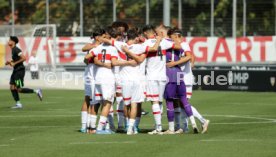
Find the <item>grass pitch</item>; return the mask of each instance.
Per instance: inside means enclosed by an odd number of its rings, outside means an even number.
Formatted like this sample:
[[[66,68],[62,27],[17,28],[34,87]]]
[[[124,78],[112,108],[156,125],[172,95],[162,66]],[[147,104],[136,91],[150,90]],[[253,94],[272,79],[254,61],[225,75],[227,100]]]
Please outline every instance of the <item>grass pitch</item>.
[[[95,157],[108,156],[155,157],[169,157],[188,156],[195,157],[199,156],[218,157],[276,157],[276,97],[275,93],[227,92],[217,92],[195,91],[191,102],[206,118],[211,120],[208,133],[195,135],[191,133],[179,135],[154,135],[141,134],[133,136],[128,136],[124,134],[104,135],[91,135],[78,132],[80,128],[80,110],[83,99],[84,92],[75,90],[44,90],[44,99],[41,103],[35,95],[20,95],[22,104],[24,105],[24,109],[14,110],[9,108],[15,104],[9,90],[0,90],[0,157],[55,157],[59,156],[68,157],[97,156]],[[153,125],[153,117],[150,113],[149,115],[142,117],[140,129],[151,129]],[[142,106],[148,111],[151,111],[151,106],[147,103]],[[164,129],[167,129],[167,121],[166,116],[163,116]]]

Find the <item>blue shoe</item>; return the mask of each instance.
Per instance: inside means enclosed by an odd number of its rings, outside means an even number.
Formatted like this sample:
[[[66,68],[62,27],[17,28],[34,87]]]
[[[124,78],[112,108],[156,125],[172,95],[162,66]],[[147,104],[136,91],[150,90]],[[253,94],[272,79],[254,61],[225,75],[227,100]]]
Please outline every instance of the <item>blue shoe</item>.
[[[97,134],[105,135],[112,134],[110,131],[106,130],[97,130],[96,133]]]
[[[189,128],[188,127],[184,127],[184,133],[189,133]]]
[[[140,129],[139,128],[135,126],[134,129],[134,134],[136,134],[140,133]]]
[[[87,129],[80,129],[80,132],[83,133],[87,133]]]
[[[129,126],[127,125],[126,124],[125,129],[124,131],[127,132]]]
[[[115,132],[110,129],[104,131],[106,131],[106,132],[111,134],[115,134]]]

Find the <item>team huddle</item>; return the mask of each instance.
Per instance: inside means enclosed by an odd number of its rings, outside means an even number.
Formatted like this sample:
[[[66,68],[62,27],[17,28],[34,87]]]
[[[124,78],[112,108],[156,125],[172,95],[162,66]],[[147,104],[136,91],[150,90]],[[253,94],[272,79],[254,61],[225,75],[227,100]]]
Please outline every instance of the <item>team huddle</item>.
[[[140,29],[136,28],[129,29],[127,24],[123,22],[116,22],[104,29],[100,28],[95,29],[91,37],[92,41],[83,47],[83,51],[88,53],[83,60],[87,65],[85,71],[85,99],[82,107],[81,118],[82,127],[80,131],[83,132],[101,134],[112,134],[116,131],[121,132],[126,132],[128,135],[139,134],[139,125],[141,117],[142,103],[146,101],[151,102],[155,125],[154,130],[147,133],[149,134],[179,134],[185,132],[189,132],[188,123],[190,122],[194,133],[199,133],[195,118],[200,121],[202,128],[201,134],[208,130],[209,120],[203,118],[201,114],[189,103],[192,93],[193,78],[192,67],[194,63],[194,59],[189,46],[183,39],[182,32],[176,28],[170,28],[162,25],[155,27],[148,25]],[[163,132],[161,120],[163,112],[163,100],[165,99],[166,105],[167,117],[169,125],[169,129]],[[118,121],[117,130],[113,119],[113,105],[115,101]],[[97,122],[97,114],[101,107],[101,114]]]

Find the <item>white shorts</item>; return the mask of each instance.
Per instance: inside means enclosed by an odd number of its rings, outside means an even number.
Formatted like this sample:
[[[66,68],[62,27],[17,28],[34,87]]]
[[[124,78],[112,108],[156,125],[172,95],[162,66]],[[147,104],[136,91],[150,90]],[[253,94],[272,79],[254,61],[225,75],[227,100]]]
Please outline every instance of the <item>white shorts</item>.
[[[166,81],[152,80],[148,80],[147,83],[147,88],[146,86],[147,92],[146,91],[147,101],[156,101],[163,102],[163,98],[166,84]]]
[[[85,90],[85,96],[89,96],[91,100],[90,103],[90,105],[94,105],[99,103],[100,102],[95,99],[95,81],[93,80],[86,80],[88,81],[84,82]]]
[[[141,81],[140,79],[140,83],[141,83],[143,87],[143,92],[146,99],[147,87],[147,82],[146,77],[142,77]]]
[[[115,89],[115,84],[110,83],[108,84],[96,84],[95,87],[95,96],[96,100],[100,101],[105,100],[112,102],[114,101]]]
[[[143,85],[138,81],[122,81],[122,93],[125,106],[126,105],[130,105],[132,103],[137,103],[144,102],[145,97],[144,94]]]
[[[191,99],[192,95],[192,91],[193,87],[192,85],[186,85],[186,95],[188,99]]]
[[[115,79],[116,89],[116,93],[122,93],[122,86],[121,83],[122,85],[121,79],[119,74],[115,74]]]

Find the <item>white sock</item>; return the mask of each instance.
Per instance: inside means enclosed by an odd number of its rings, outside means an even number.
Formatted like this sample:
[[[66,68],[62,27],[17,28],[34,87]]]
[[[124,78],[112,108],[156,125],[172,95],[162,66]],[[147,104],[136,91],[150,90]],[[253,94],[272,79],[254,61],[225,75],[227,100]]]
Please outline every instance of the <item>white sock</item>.
[[[192,106],[191,106],[194,117],[198,119],[201,123],[202,125],[206,122],[206,118],[205,120],[202,115],[197,111],[197,109]]]
[[[161,110],[161,116],[163,113],[163,102],[159,102],[160,112]]]
[[[169,130],[174,132],[175,131],[174,126],[174,122],[172,121],[173,122],[169,122]]]
[[[101,116],[100,117],[98,125],[97,130],[103,130],[104,126],[105,126],[107,121],[107,117]]]
[[[161,113],[159,104],[153,104],[152,107],[152,109],[154,117],[156,128],[156,130],[161,131],[162,130],[161,119]]]
[[[110,111],[108,117],[108,122],[110,126],[111,129],[115,129],[114,121],[114,117],[113,106],[111,106]]]
[[[183,127],[184,125],[183,129],[185,130],[185,128],[188,128],[189,121],[184,109],[181,109],[181,119],[183,123]]]
[[[90,124],[91,120],[90,117],[91,119],[91,114],[88,113],[87,116],[87,123],[86,121],[87,126],[85,127],[90,128]]]
[[[191,122],[191,124],[193,128],[197,128],[197,126],[193,115],[189,117],[189,118]]]
[[[96,125],[97,117],[96,115],[90,115],[90,127],[94,129],[96,129]]]
[[[104,127],[105,130],[110,130],[110,125],[108,121],[106,121],[106,123]]]
[[[129,119],[129,124],[128,131],[132,131],[134,127],[135,119]]]
[[[117,108],[116,106],[117,112],[118,126],[119,127],[123,127],[124,121],[124,103],[122,98],[121,101],[117,100],[119,98],[117,97],[116,96],[117,104]],[[119,97],[121,98],[123,97]]]
[[[141,117],[136,117],[135,122],[135,127],[137,127],[138,128],[140,123]]]
[[[180,125],[181,113],[181,109],[182,108],[178,107],[174,109],[174,113],[175,117],[174,116],[175,126],[176,130],[180,129]]]
[[[87,116],[87,111],[81,111],[81,129],[86,129],[87,120],[88,116],[87,118],[88,114]]]

